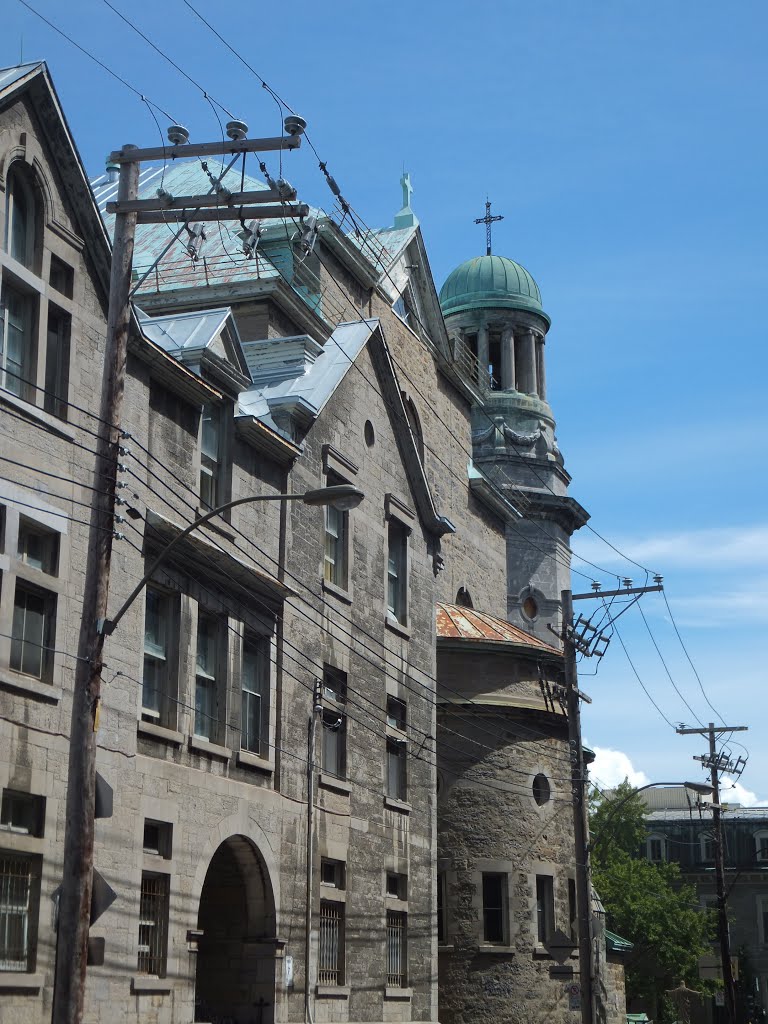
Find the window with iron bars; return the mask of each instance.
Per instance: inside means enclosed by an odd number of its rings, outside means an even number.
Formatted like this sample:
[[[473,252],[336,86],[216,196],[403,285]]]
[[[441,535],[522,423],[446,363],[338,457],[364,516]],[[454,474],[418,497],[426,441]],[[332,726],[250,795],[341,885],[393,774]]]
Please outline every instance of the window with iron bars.
[[[34,962],[36,945],[34,904],[38,895],[39,875],[35,857],[19,856],[0,851],[0,972],[32,972],[35,968]]]
[[[331,985],[344,985],[344,904],[340,902],[322,900],[320,906],[320,942],[318,979],[320,984]]]
[[[138,973],[165,978],[167,966],[167,942],[169,899],[169,876],[144,872],[141,881],[139,924]]]
[[[407,983],[407,915],[403,912],[387,911],[386,919],[387,939],[387,985],[391,987],[406,987]]]

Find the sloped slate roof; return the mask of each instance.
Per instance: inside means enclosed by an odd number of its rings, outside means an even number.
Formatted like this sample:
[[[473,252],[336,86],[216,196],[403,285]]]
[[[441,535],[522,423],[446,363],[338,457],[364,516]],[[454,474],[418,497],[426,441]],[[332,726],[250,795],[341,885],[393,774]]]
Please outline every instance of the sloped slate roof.
[[[555,648],[506,621],[468,607],[437,603],[437,639],[456,639],[483,642],[494,642],[529,647],[534,650],[560,656],[560,652]]]
[[[0,69],[0,91],[11,86],[23,78],[31,71],[43,67],[43,62],[36,61],[19,65],[18,66]]]
[[[315,361],[304,374],[281,381],[253,386],[239,395],[239,414],[257,417],[274,429],[278,429],[272,418],[272,410],[291,401],[302,404],[312,418],[319,414],[378,325],[377,319],[338,325]]]
[[[150,317],[137,307],[136,311],[143,333],[151,340],[170,354],[175,355],[187,348],[199,348],[208,346],[217,336],[230,314],[230,308],[223,308]]]

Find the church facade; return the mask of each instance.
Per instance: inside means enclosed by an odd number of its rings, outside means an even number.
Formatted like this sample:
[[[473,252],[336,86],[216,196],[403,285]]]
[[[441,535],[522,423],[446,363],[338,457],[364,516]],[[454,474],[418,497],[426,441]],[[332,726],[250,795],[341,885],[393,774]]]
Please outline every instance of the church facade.
[[[489,255],[459,266],[437,295],[406,178],[402,206],[390,227],[358,237],[319,212],[309,237],[290,219],[264,220],[254,246],[211,231],[198,252],[184,240],[166,256],[168,225],[140,226],[135,253],[135,317],[130,341],[110,609],[116,611],[169,541],[179,540],[107,640],[97,768],[115,792],[112,816],[97,823],[95,863],[117,898],[90,929],[105,945],[104,963],[88,966],[84,1019],[89,1022],[373,1022],[576,1021],[571,991],[578,978],[570,768],[559,641],[561,590],[568,587],[569,537],[587,515],[571,497],[546,398],[544,346],[549,323],[535,282],[517,263]],[[3,530],[0,667],[0,1015],[27,1024],[50,1020],[57,940],[56,893],[64,875],[68,741],[93,475],[93,413],[101,383],[109,257],[107,205],[117,188],[109,172],[93,182],[94,204],[44,64],[0,72],[0,299],[5,337],[0,424],[8,456],[0,497]],[[140,196],[201,194],[224,178],[223,166],[176,159],[167,169],[143,167]],[[366,496],[356,509],[324,508],[276,499],[342,483],[356,485]],[[183,530],[206,510],[247,494],[258,500],[183,538]],[[245,189],[266,187],[246,174]]]

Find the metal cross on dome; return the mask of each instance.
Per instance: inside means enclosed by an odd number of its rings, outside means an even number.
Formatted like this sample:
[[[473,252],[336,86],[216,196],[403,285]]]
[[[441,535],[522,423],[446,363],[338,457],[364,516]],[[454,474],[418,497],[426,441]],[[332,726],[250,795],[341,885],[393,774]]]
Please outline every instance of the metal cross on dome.
[[[485,223],[486,227],[486,255],[490,256],[492,252],[491,223],[504,219],[504,215],[491,215],[491,202],[487,199],[485,204],[486,212],[484,217],[475,219],[475,224]]]

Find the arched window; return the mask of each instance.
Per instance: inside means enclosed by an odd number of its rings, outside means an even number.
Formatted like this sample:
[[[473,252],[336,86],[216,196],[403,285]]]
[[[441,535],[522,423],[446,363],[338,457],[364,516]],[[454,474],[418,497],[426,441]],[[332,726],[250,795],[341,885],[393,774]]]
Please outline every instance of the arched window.
[[[474,608],[470,592],[465,587],[461,587],[456,594],[455,604],[459,606],[470,608]]]
[[[424,462],[424,447],[423,436],[419,418],[413,401],[403,393],[403,401],[408,422],[422,465]]]
[[[11,257],[30,269],[35,270],[38,256],[39,211],[35,193],[26,170],[17,160],[10,166],[6,180],[5,242],[4,247]]]

